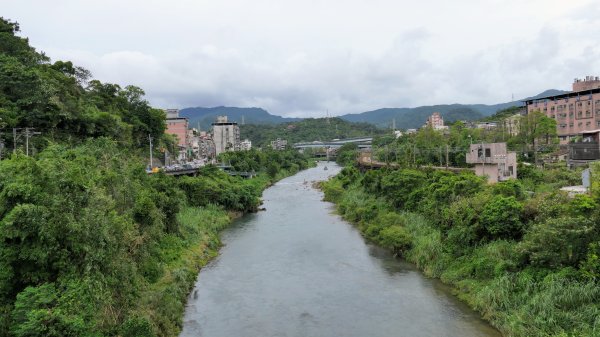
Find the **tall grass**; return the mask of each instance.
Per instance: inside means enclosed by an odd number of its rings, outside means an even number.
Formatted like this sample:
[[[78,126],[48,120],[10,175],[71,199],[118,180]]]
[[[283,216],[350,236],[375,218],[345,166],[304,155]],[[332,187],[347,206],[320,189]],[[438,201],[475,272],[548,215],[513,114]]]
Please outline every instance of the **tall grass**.
[[[186,207],[176,216],[182,227],[179,233],[166,236],[157,244],[164,264],[157,281],[142,290],[139,316],[152,323],[153,335],[166,336],[177,336],[182,326],[182,319],[187,297],[192,288],[199,270],[216,256],[220,243],[218,233],[230,223],[230,219],[226,211],[216,205],[209,205],[205,207]],[[137,336],[140,332],[131,331],[132,336]]]
[[[518,268],[520,257],[516,242],[499,240],[478,245],[457,257],[446,251],[441,234],[424,216],[416,213],[394,211],[388,202],[367,193],[360,187],[354,186],[344,189],[336,179],[322,184],[326,199],[336,203],[338,212],[347,220],[357,225],[365,237],[383,245],[384,241],[380,234],[389,226],[401,226],[412,240],[402,253],[403,257],[414,264],[428,276],[439,278],[456,289],[458,296],[479,312],[507,337],[573,337],[600,336],[600,285],[596,282],[575,281],[568,269],[553,271]]]

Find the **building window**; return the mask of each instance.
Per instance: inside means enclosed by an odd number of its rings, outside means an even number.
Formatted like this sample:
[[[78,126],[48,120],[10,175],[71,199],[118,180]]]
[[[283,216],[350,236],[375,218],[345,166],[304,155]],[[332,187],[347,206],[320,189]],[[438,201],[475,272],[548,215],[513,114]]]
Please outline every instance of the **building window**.
[[[485,150],[485,157],[487,158],[491,157],[491,149],[487,148]]]

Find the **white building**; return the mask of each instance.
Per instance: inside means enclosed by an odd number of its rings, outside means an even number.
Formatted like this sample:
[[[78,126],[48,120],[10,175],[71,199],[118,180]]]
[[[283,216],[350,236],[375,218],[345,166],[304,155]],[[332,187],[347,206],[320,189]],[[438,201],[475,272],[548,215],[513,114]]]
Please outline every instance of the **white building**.
[[[252,145],[251,141],[248,139],[246,139],[240,143],[240,150],[245,151],[249,151],[251,149]]]
[[[275,150],[285,150],[285,149],[287,145],[287,140],[278,138],[277,139],[271,142],[271,147]]]
[[[227,120],[227,116],[218,116],[216,122],[212,123],[213,129],[213,140],[215,144],[215,150],[217,157],[221,152],[232,151],[238,151],[240,148],[240,132],[238,124],[235,122],[230,122]]]

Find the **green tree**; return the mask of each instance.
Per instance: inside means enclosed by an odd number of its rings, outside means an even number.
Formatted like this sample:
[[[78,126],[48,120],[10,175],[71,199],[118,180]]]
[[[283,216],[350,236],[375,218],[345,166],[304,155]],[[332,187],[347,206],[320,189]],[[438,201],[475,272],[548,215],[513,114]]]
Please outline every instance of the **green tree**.
[[[517,239],[521,237],[523,232],[523,225],[520,220],[520,215],[523,209],[523,205],[517,201],[516,197],[506,197],[499,195],[492,198],[484,207],[481,214],[480,221],[483,226],[486,230],[490,239]]]

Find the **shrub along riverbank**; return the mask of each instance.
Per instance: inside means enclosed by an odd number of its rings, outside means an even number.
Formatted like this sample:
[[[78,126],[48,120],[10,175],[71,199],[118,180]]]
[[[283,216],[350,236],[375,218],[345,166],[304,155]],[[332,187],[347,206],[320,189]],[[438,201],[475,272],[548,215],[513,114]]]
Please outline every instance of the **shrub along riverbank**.
[[[550,172],[524,168],[520,179],[489,186],[472,173],[454,174],[448,172],[412,169],[369,171],[364,174],[353,168],[345,168],[338,176],[322,184],[326,200],[336,203],[339,213],[346,219],[355,224],[366,238],[392,250],[418,266],[426,275],[438,278],[454,287],[459,297],[467,302],[506,336],[600,336],[600,228],[598,180],[591,196],[584,195],[571,199],[554,188],[571,182],[576,176],[560,169]]]
[[[216,254],[219,246],[218,232],[231,222],[232,215],[257,210],[262,190],[277,178],[307,167],[308,163],[301,155],[264,152],[256,156],[258,177],[250,180],[230,176],[214,167],[205,167],[198,177],[174,177],[161,174],[149,175],[144,172],[144,159],[110,139],[102,138],[74,147],[53,144],[34,158],[16,154],[0,163],[0,336],[175,336],[179,333],[185,302],[200,267]],[[279,169],[270,177],[264,164],[273,162],[289,170]]]

